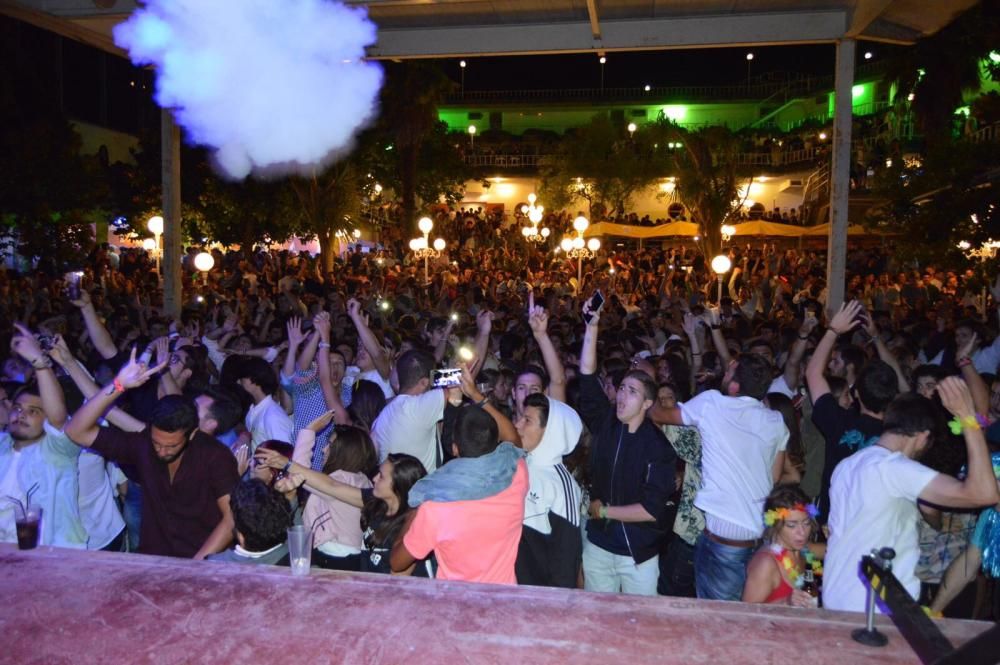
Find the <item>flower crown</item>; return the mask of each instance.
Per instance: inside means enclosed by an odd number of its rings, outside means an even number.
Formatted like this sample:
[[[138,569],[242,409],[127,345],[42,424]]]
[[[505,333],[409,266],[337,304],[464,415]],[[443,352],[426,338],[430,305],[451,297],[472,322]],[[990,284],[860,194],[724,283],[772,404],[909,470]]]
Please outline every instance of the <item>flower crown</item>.
[[[805,512],[811,519],[816,519],[820,514],[819,509],[812,503],[807,504],[797,503],[789,508],[784,507],[771,509],[764,512],[764,522],[765,526],[770,527],[778,522],[787,519],[793,511]]]

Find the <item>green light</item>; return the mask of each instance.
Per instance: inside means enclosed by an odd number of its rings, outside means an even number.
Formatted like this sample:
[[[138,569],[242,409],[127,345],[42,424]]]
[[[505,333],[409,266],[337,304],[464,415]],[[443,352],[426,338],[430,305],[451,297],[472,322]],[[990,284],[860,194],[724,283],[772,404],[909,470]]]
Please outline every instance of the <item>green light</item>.
[[[665,117],[670,120],[676,122],[682,122],[686,117],[688,108],[683,105],[669,105],[663,107],[662,111]]]
[[[864,94],[865,90],[864,85],[854,85],[852,88],[852,98],[856,98],[860,97]]]
[[[991,51],[988,56],[990,60],[994,63],[1000,63],[1000,52],[995,51]]]
[[[969,106],[961,106],[954,111],[955,115],[963,115],[967,117],[970,115],[971,110]]]

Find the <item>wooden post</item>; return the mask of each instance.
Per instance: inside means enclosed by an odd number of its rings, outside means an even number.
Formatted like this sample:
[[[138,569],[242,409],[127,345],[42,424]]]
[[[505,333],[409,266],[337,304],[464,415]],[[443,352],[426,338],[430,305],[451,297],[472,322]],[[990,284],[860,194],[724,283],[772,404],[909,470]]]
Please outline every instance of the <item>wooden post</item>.
[[[850,186],[850,167],[852,159],[852,90],[854,73],[856,42],[852,39],[844,39],[837,42],[836,50],[834,124],[833,128],[830,203],[830,224],[828,240],[827,277],[827,308],[830,315],[838,310],[844,300],[845,290],[848,217]]]

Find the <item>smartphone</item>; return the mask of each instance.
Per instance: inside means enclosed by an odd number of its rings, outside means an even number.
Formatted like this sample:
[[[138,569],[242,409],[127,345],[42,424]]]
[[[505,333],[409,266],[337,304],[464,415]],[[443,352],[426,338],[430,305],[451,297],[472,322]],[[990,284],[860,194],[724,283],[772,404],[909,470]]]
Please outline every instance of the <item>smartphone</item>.
[[[445,369],[436,369],[431,372],[431,388],[448,388],[460,385],[462,372],[461,368],[449,368]]]
[[[67,297],[71,300],[79,300],[81,296],[81,290],[80,283],[83,273],[81,272],[67,272],[64,276],[64,280],[66,284],[66,291]]]
[[[583,315],[588,324],[592,319],[592,313],[600,310],[605,301],[604,297],[600,290],[597,290],[592,296],[589,301],[588,312]]]

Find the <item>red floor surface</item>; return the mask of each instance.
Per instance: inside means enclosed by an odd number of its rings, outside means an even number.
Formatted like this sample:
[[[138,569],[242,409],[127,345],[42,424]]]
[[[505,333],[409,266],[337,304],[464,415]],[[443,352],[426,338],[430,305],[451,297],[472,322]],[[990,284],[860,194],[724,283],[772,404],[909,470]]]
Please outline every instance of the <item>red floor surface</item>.
[[[868,649],[851,641],[850,631],[861,624],[863,615],[710,601],[592,594],[587,592],[440,582],[375,575],[318,572],[306,578],[293,578],[287,569],[46,548],[25,552],[0,544],[0,625],[4,639],[0,662],[20,664],[143,663],[381,663],[628,664],[809,664],[916,663],[920,662],[888,620],[879,619],[880,629],[890,637],[888,647]],[[990,626],[981,622],[945,621],[939,625],[957,646]]]

